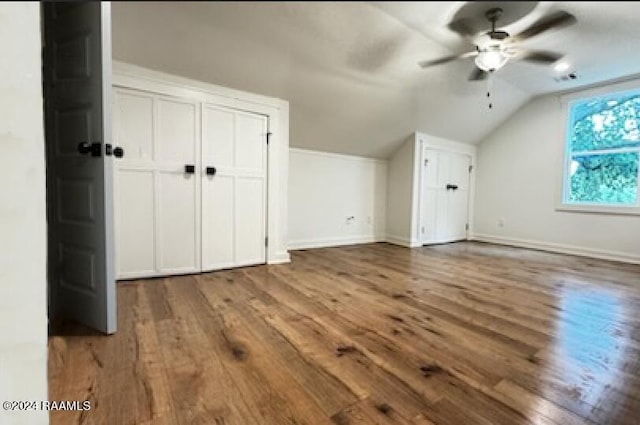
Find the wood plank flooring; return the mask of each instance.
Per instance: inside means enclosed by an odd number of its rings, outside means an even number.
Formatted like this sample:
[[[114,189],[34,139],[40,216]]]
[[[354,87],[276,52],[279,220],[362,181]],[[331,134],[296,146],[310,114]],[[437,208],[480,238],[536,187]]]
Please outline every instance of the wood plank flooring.
[[[364,424],[460,425],[469,424],[595,424],[640,425],[640,266],[469,242],[412,249],[376,244],[292,252],[292,264],[254,267],[196,275],[134,281],[118,284],[119,333],[105,338],[77,325],[67,324],[49,339],[49,396],[51,400],[91,400],[92,410],[81,412],[51,412],[51,424],[98,424],[331,425]]]

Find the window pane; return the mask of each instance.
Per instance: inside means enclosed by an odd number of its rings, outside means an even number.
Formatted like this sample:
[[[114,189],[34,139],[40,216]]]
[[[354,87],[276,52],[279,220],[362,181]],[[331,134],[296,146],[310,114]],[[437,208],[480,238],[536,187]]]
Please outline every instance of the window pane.
[[[637,201],[638,153],[631,153],[579,156],[573,157],[570,169],[570,187],[569,202],[576,203],[616,204],[627,205],[635,205]]]
[[[640,94],[635,93],[612,97],[592,99],[572,104],[570,136],[571,148],[573,152],[624,147],[635,147],[640,146]]]

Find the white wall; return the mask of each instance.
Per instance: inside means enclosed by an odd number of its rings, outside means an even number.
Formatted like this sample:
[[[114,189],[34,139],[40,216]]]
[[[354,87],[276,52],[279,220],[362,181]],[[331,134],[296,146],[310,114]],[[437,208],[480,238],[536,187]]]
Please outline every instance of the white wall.
[[[387,171],[386,161],[354,156],[340,155],[300,149],[290,149],[289,168],[289,248],[294,249],[362,243],[385,240],[385,226]],[[354,220],[347,220],[352,215]]]
[[[416,185],[414,181],[415,171],[415,136],[411,135],[389,160],[387,194],[388,203],[386,228],[387,232],[386,239],[390,242],[406,246],[412,246],[413,227],[415,216],[414,212],[416,205],[414,201]]]
[[[0,49],[3,53],[0,74],[0,144],[2,151],[0,158],[0,247],[0,401],[23,400],[47,400],[47,377],[46,250],[45,173],[41,72],[40,7],[38,3],[5,3],[0,6]],[[0,424],[48,424],[47,412],[29,411],[25,412],[0,410]]]
[[[565,116],[560,98],[555,94],[534,99],[483,141],[478,148],[477,184],[475,216],[475,238],[490,241],[634,262],[640,262],[640,216],[631,216],[557,211],[555,207],[559,196],[561,170],[564,151]],[[505,225],[501,228],[498,223],[501,218]]]

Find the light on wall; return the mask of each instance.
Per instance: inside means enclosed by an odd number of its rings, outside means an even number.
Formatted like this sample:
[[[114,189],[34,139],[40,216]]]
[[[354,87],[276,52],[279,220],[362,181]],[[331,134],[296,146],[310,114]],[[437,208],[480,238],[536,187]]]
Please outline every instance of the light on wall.
[[[488,72],[492,72],[497,70],[503,67],[507,62],[509,58],[503,51],[499,45],[494,46],[490,46],[485,49],[481,50],[478,54],[475,59],[475,63],[477,67],[484,71]]]

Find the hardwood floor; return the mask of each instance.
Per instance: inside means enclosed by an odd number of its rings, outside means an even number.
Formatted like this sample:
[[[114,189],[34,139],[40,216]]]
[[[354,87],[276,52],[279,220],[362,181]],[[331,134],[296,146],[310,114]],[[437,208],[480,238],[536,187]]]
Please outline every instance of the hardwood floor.
[[[81,412],[51,412],[51,424],[274,424],[412,424],[416,425],[513,424],[640,424],[640,266],[631,265],[469,242],[408,250],[387,243],[292,252],[292,264],[254,267],[197,275],[125,282],[118,287],[119,333],[108,337],[96,335],[76,325],[68,325],[49,341],[49,396],[51,400],[91,400],[92,410]]]

